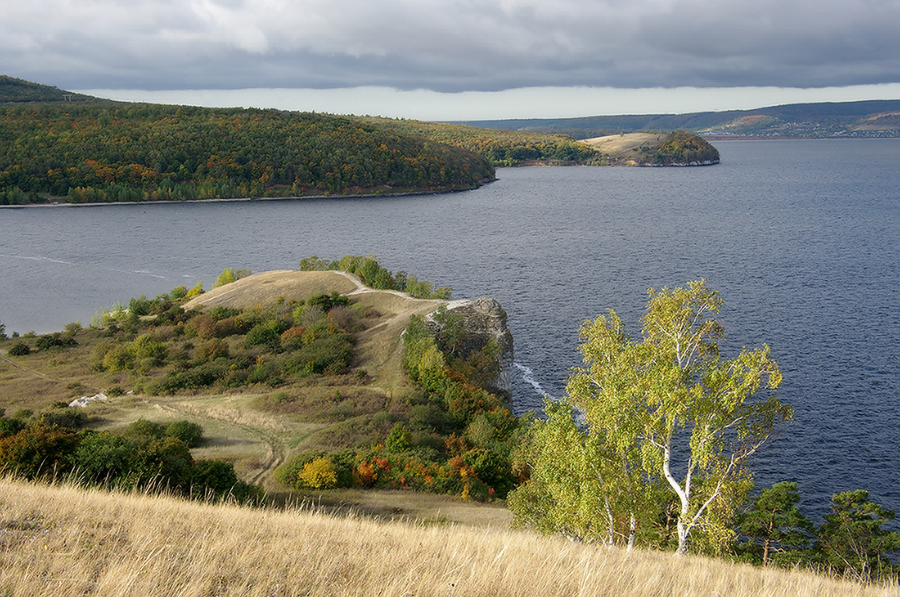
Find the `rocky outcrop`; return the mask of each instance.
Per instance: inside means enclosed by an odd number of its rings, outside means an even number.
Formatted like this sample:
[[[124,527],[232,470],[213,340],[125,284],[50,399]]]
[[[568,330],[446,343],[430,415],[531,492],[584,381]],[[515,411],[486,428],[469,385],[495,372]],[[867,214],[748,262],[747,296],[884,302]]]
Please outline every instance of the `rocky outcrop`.
[[[430,327],[445,349],[462,358],[467,358],[474,352],[481,351],[493,340],[499,348],[499,356],[500,372],[492,387],[487,389],[510,394],[509,372],[512,366],[514,354],[512,334],[507,327],[507,314],[499,302],[490,297],[482,297],[477,299],[452,301],[447,304],[446,309],[434,312],[426,318],[426,324]]]
[[[91,403],[97,401],[105,401],[108,399],[106,395],[102,393],[97,394],[92,396],[83,396],[72,401],[68,405],[69,408],[83,408],[87,406]]]

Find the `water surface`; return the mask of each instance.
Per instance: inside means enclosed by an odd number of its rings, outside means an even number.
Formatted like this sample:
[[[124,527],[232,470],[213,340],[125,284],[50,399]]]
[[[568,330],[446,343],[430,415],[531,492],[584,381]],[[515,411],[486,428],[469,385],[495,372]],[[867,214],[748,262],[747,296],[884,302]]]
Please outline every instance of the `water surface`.
[[[9,331],[54,331],[77,319],[87,324],[98,309],[142,294],[153,296],[200,280],[208,288],[225,266],[256,271],[296,267],[301,257],[375,254],[388,269],[409,271],[440,286],[453,286],[455,297],[495,296],[506,308],[516,347],[515,405],[518,412],[540,407],[543,393],[562,396],[570,367],[579,364],[577,331],[583,321],[613,307],[637,336],[648,287],[676,286],[703,276],[725,299],[726,356],[768,343],[785,376],[779,397],[795,407],[795,419],[754,464],[759,485],[796,479],[808,504],[824,509],[833,492],[865,487],[882,504],[900,511],[900,274],[900,140],[721,142],[722,164],[705,168],[532,168],[499,170],[498,181],[475,191],[414,197],[12,209],[0,209],[0,319]]]

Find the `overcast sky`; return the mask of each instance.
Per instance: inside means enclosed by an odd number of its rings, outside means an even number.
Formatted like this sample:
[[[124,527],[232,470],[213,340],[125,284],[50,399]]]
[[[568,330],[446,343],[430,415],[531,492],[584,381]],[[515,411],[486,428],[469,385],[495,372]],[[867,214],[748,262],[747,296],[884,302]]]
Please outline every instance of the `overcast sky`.
[[[122,98],[210,105],[248,105],[440,119],[573,116],[598,114],[677,112],[756,107],[794,101],[833,101],[900,98],[900,0],[479,0],[21,0],[0,0],[0,73],[72,90],[99,91]]]

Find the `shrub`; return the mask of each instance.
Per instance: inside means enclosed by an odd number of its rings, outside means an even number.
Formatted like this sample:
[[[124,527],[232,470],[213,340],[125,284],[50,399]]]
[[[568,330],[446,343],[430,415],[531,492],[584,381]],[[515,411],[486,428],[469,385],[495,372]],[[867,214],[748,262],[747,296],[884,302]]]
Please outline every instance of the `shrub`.
[[[54,332],[54,333],[42,336],[37,339],[35,345],[38,350],[45,351],[55,348],[66,348],[78,345],[74,338],[70,337],[64,337],[58,332]]]
[[[152,366],[158,366],[164,363],[168,355],[168,349],[164,343],[154,340],[150,334],[142,334],[135,339],[130,345],[130,349],[133,354],[135,359],[141,362],[145,361]]]
[[[194,448],[200,445],[203,439],[203,430],[200,425],[184,420],[169,423],[165,428],[163,434],[168,437],[173,437],[181,440],[190,448]]]
[[[194,360],[200,362],[209,362],[214,361],[219,358],[227,358],[230,354],[229,345],[223,340],[218,338],[214,338],[203,343],[194,349],[193,356]]]
[[[101,369],[108,371],[121,371],[131,369],[134,365],[134,354],[131,349],[130,345],[114,343],[108,344],[104,343],[101,347],[106,345],[107,349],[101,360]]]
[[[434,404],[420,404],[411,408],[408,420],[409,425],[414,429],[425,431],[431,431],[442,434],[448,432],[452,429],[453,425],[446,412]]]
[[[150,314],[153,301],[149,300],[142,294],[139,298],[132,298],[129,302],[129,311],[139,316],[145,316]]]
[[[0,472],[11,473],[29,479],[68,471],[71,468],[67,456],[77,447],[80,437],[72,430],[51,426],[38,422],[23,429],[13,435],[0,440]]]
[[[273,474],[275,478],[281,485],[291,488],[300,488],[300,474],[308,463],[324,456],[324,452],[318,451],[308,451],[296,454],[288,458],[283,464],[276,468]]]
[[[202,282],[198,282],[191,290],[189,290],[185,296],[185,298],[190,299],[194,298],[204,293],[202,286]]]
[[[209,316],[218,321],[228,318],[233,318],[238,316],[242,312],[238,309],[224,306],[218,306],[209,311]]]
[[[228,364],[220,361],[206,363],[188,370],[180,371],[170,371],[160,378],[155,379],[147,384],[146,391],[152,395],[171,394],[183,390],[199,389],[211,386],[219,379],[223,379],[236,372],[230,372]]]
[[[337,486],[337,476],[331,459],[323,456],[316,459],[306,464],[301,471],[298,476],[299,481],[306,486],[315,489],[328,489]]]
[[[315,374],[337,374],[342,373],[350,367],[353,357],[352,345],[344,336],[329,336],[315,340],[313,343],[304,346],[294,353],[286,362],[286,366],[292,373],[304,375]]]
[[[82,428],[86,424],[87,417],[81,409],[68,408],[64,403],[59,407],[41,413],[39,417],[39,421],[44,424],[50,426],[55,426],[67,429],[74,430]]]
[[[403,453],[409,451],[411,447],[411,434],[408,428],[400,423],[395,424],[385,441],[385,447],[387,451],[397,453]]]
[[[314,296],[306,301],[306,304],[312,306],[317,306],[322,309],[322,311],[326,313],[336,306],[347,306],[351,303],[349,297],[342,295],[335,291],[332,291],[331,295],[321,294]]]
[[[266,323],[262,323],[254,327],[246,336],[244,343],[246,347],[259,346],[274,346],[280,343],[280,334],[276,332],[274,328]]]
[[[463,459],[481,481],[495,492],[498,498],[505,498],[509,492],[515,487],[516,481],[511,472],[511,465],[509,460],[490,450],[476,449],[470,451],[463,455]]]
[[[348,306],[337,306],[330,309],[327,314],[329,321],[337,328],[348,332],[352,332],[358,329],[357,323],[358,319],[356,312]]]
[[[194,317],[186,324],[187,331],[189,335],[198,337],[202,339],[209,339],[216,336],[216,322],[214,318],[209,315],[202,314]]]
[[[180,439],[170,437],[147,441],[136,440],[130,471],[131,477],[130,482],[139,487],[147,487],[152,484],[163,489],[182,490],[187,490],[190,486],[193,461],[188,447]]]
[[[85,434],[70,459],[80,477],[85,480],[94,483],[104,482],[113,484],[129,471],[134,448],[131,442],[126,438],[105,432],[90,432]]]
[[[235,316],[231,316],[217,321],[215,332],[216,337],[223,338],[233,335],[246,333],[246,328],[240,318]]]
[[[25,356],[31,353],[31,349],[26,343],[22,342],[18,342],[9,349],[8,354],[11,356]]]
[[[157,318],[157,322],[161,324],[166,323],[175,324],[180,323],[184,323],[186,316],[185,310],[180,306],[167,301],[157,306],[158,307],[154,312]]]
[[[282,349],[288,351],[295,350],[303,346],[306,329],[299,326],[293,326],[284,331],[280,336]]]
[[[251,383],[263,383],[268,385],[274,387],[283,383],[283,379],[281,375],[281,369],[276,362],[266,360],[259,356],[256,364],[250,372],[247,380]]]
[[[219,497],[231,491],[239,482],[232,464],[222,460],[200,460],[195,462],[192,468],[190,478],[192,495],[204,495],[210,492]]]
[[[152,440],[164,438],[165,427],[161,424],[141,418],[131,423],[123,432],[122,437],[148,440]]]
[[[234,272],[234,268],[225,268],[221,274],[217,278],[212,288],[217,288],[233,282],[237,279]]]
[[[245,342],[245,347],[258,346],[267,346],[274,349],[280,346],[281,340],[281,334],[287,330],[290,326],[290,322],[280,319],[268,319],[253,327],[246,335]]]
[[[331,454],[330,458],[334,468],[337,480],[337,487],[352,487],[354,483],[354,478],[353,473],[356,467],[357,453],[353,450],[347,449]]]
[[[0,439],[14,435],[26,427],[25,421],[19,418],[12,418],[0,417]]]

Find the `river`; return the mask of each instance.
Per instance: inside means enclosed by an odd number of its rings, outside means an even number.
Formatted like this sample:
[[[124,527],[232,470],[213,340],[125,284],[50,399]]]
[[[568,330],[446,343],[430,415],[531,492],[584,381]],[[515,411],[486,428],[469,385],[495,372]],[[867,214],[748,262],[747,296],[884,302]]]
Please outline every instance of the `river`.
[[[725,299],[726,356],[767,343],[785,375],[779,397],[794,406],[795,418],[753,464],[760,486],[783,480],[797,480],[805,503],[821,513],[832,493],[864,487],[878,503],[900,511],[900,167],[900,140],[720,141],[721,165],[698,168],[501,168],[496,182],[467,193],[399,197],[1,209],[0,216],[0,320],[9,332],[52,332],[75,320],[87,324],[99,309],[141,294],[153,296],[200,280],[208,288],[225,266],[256,271],[297,267],[300,258],[374,254],[389,270],[405,270],[441,286],[452,286],[456,298],[491,295],[506,307],[516,346],[515,411],[540,408],[543,395],[562,396],[570,368],[578,364],[578,329],[582,322],[613,307],[637,336],[648,287],[676,286],[703,276]]]

